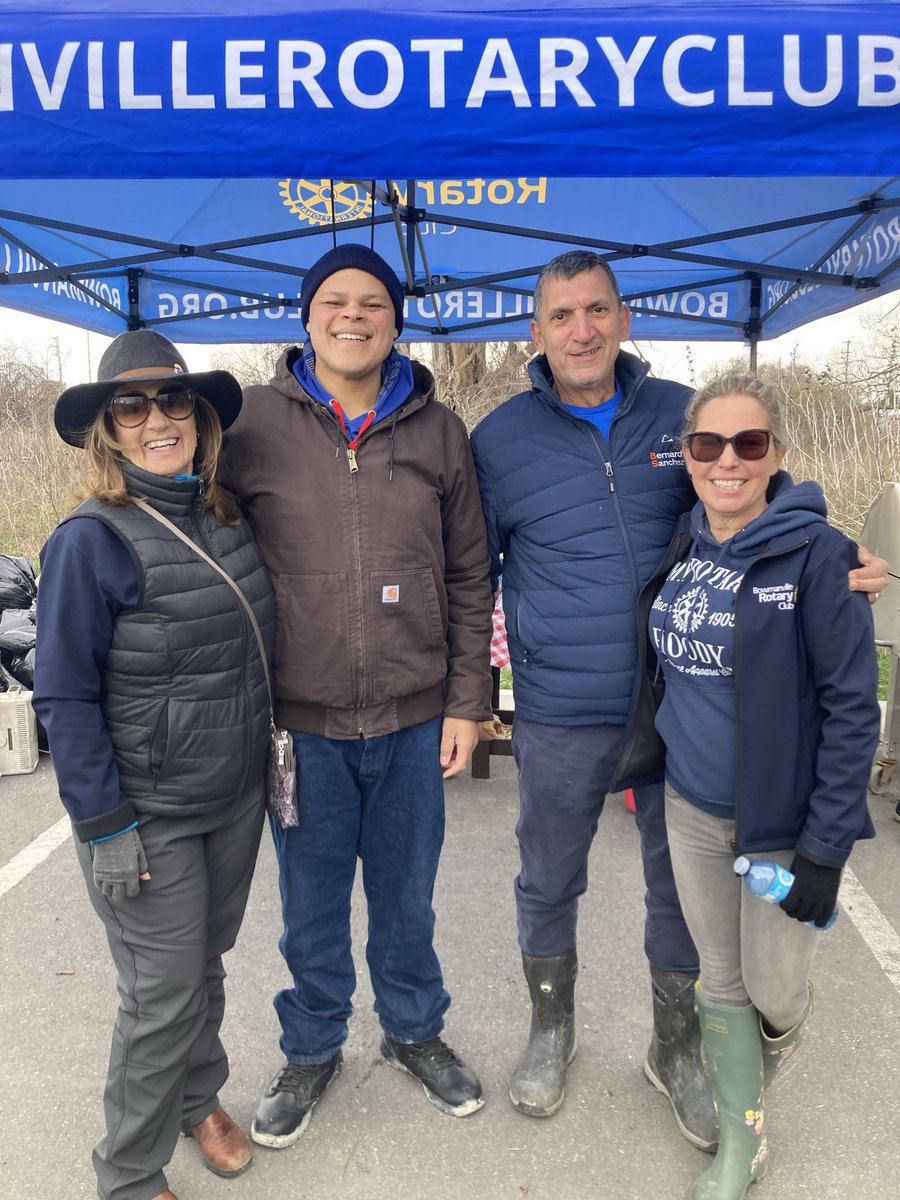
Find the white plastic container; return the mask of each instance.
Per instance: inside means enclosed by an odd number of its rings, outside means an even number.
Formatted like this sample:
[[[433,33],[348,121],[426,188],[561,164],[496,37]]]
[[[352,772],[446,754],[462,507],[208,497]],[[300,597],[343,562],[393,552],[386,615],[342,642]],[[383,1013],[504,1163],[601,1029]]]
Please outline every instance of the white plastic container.
[[[0,694],[0,775],[29,773],[35,770],[39,756],[36,719],[32,706],[32,692],[19,689],[12,689]]]

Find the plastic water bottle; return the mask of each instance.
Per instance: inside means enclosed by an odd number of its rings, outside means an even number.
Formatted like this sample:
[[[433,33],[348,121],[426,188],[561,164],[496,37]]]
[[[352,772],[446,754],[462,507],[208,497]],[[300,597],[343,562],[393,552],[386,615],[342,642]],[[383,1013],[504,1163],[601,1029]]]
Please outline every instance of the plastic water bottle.
[[[753,894],[772,904],[779,904],[788,895],[795,878],[791,871],[770,860],[751,861],[744,856],[740,856],[734,860],[733,869],[741,877]],[[836,908],[824,926],[817,926],[813,920],[802,923],[820,932],[832,927],[838,916],[838,909]]]

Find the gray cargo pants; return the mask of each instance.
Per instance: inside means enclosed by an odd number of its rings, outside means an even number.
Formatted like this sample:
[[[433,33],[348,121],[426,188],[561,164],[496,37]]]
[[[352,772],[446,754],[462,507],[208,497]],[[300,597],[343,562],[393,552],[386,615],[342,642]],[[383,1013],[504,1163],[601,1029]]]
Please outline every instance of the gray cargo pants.
[[[258,784],[227,809],[197,816],[141,816],[139,830],[152,880],[141,882],[139,896],[116,903],[107,900],[93,884],[90,844],[75,843],[93,907],[103,922],[118,975],[119,1007],[114,1029],[104,1102],[107,1133],[93,1153],[100,1200],[150,1200],[166,1189],[165,1171],[181,1132],[199,1123],[218,1106],[218,1092],[228,1077],[228,1059],[219,1037],[225,1004],[223,954],[233,946],[243,917],[256,858],[264,813],[263,784]]]

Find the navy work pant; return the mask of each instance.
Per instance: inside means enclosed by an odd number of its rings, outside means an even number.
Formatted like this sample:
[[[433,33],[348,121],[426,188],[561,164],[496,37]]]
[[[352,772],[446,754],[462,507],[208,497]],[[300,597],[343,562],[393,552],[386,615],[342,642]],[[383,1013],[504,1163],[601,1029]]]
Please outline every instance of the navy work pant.
[[[379,1019],[385,1033],[396,1041],[419,1042],[439,1034],[450,1001],[434,949],[433,890],[444,833],[444,798],[439,757],[441,717],[383,736],[342,740],[302,733],[293,733],[297,761],[299,827],[284,829],[271,822],[279,868],[284,928],[280,946],[294,984],[275,995],[275,1007],[282,1026],[281,1048],[289,1061],[301,1064],[323,1062],[334,1055],[346,1038],[356,978],[351,946],[351,894],[359,858],[368,910],[366,954]]]
[[[622,748],[625,727],[607,725],[549,726],[516,717],[511,740],[519,774],[520,814],[516,832],[519,842],[521,869],[515,883],[519,944],[524,952],[536,956],[558,955],[576,947],[577,901],[587,888],[589,851]],[[676,891],[666,833],[663,783],[634,790],[646,888],[645,952],[651,965],[660,970],[694,972],[698,970],[697,954],[683,916]]]

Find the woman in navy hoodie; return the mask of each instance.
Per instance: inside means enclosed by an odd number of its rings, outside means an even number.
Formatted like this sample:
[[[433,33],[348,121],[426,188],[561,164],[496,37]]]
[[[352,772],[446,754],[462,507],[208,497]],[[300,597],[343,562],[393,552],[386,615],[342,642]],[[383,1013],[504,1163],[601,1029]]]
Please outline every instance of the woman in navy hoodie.
[[[665,562],[642,594],[641,614],[650,633],[640,719],[633,730],[631,768],[658,734],[666,746],[666,823],[679,898],[701,962],[698,996],[702,1035],[719,1116],[720,1142],[716,1160],[690,1191],[691,1200],[739,1200],[767,1166],[763,1114],[763,1089],[799,1041],[812,999],[808,975],[820,934],[804,922],[824,926],[835,906],[842,869],[857,838],[875,835],[866,807],[867,782],[880,731],[874,637],[868,599],[847,588],[847,570],[857,562],[856,545],[827,523],[823,490],[812,481],[795,485],[780,468],[786,449],[783,414],[771,388],[751,375],[731,374],[699,389],[687,410],[682,452],[699,501],[682,521]],[[794,872],[795,883],[780,906],[765,903],[744,887],[732,867],[738,854],[773,860]]]

